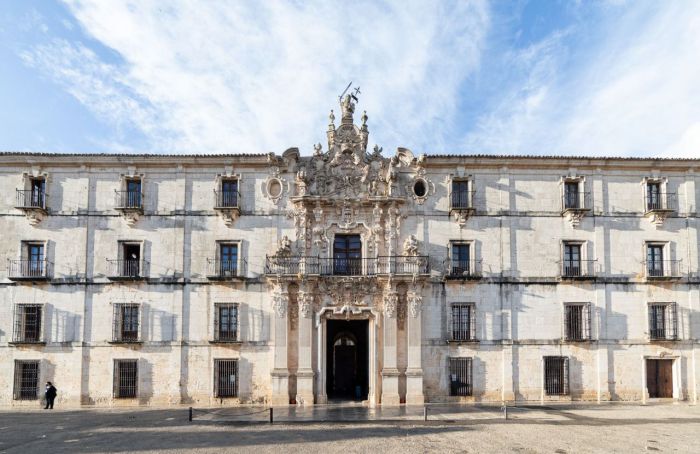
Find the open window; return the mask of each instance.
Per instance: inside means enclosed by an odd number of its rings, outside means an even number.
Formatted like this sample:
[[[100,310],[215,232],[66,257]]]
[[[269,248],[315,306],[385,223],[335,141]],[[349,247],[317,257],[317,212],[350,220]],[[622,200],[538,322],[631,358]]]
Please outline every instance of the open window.
[[[12,280],[45,280],[50,278],[52,269],[51,264],[47,259],[47,243],[43,241],[22,241],[21,245],[20,258],[9,261],[9,278]]]
[[[48,212],[47,203],[47,174],[42,174],[36,175],[24,174],[24,183],[22,187],[16,189],[16,194],[15,207],[23,211],[29,220],[31,225],[37,225],[45,216]]]
[[[477,269],[479,262],[476,258],[475,243],[472,241],[452,241],[449,245],[447,265],[445,271],[446,277],[456,279],[472,279],[480,277],[480,270]]]
[[[562,279],[590,279],[595,277],[595,260],[588,260],[586,252],[586,243],[582,241],[572,241],[562,241],[562,257],[560,275]]]
[[[118,259],[107,259],[110,266],[108,277],[115,280],[132,280],[143,279],[145,276],[144,268],[145,262],[143,259],[143,245],[141,241],[118,241]]]
[[[227,226],[231,227],[233,223],[240,215],[241,204],[240,181],[239,177],[228,174],[217,176],[214,192],[214,209],[222,218]]]
[[[586,213],[590,211],[591,206],[590,197],[590,193],[585,191],[585,181],[584,177],[576,176],[568,176],[562,179],[561,207],[562,213],[569,221],[573,227],[577,227]]]
[[[682,261],[678,260],[670,259],[671,252],[669,242],[645,242],[645,249],[644,275],[648,280],[675,279],[681,277],[682,271]]]
[[[676,194],[668,191],[668,182],[667,178],[651,177],[643,179],[644,199],[644,214],[657,226],[661,226],[668,216],[675,211],[674,208],[676,200]]]

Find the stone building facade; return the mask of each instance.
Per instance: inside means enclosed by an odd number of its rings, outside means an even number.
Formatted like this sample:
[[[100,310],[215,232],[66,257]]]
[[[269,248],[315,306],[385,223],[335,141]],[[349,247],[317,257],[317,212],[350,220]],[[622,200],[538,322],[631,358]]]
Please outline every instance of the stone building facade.
[[[660,397],[697,401],[700,367],[696,360],[700,330],[700,226],[698,218],[700,160],[415,155],[403,147],[387,158],[379,147],[368,149],[367,115],[354,125],[355,99],[347,97],[341,101],[339,123],[330,113],[326,146],[316,145],[309,156],[292,147],[280,155],[93,155],[0,153],[0,170],[0,272],[0,406],[34,405],[45,380],[56,383],[61,405],[163,405],[312,404],[338,399],[366,401],[370,406],[454,401],[645,400]]]

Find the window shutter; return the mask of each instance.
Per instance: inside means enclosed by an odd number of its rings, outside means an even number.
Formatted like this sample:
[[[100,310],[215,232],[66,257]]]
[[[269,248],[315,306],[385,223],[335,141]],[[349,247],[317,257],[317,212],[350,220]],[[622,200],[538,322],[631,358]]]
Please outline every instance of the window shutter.
[[[219,387],[220,375],[219,370],[220,364],[220,360],[215,360],[214,363],[214,396],[219,397]]]
[[[113,397],[119,397],[119,370],[120,364],[119,360],[114,360],[113,365]]]
[[[16,304],[14,307],[14,322],[13,341],[16,342],[20,341],[22,338],[22,307]]]
[[[591,304],[587,302],[582,309],[583,310],[584,326],[584,333],[583,333],[585,340],[592,340],[591,327]]]
[[[122,329],[123,323],[122,304],[113,304],[113,340],[118,341],[122,340]],[[118,368],[115,364],[115,370]]]
[[[142,341],[142,332],[141,328],[142,324],[142,307],[140,304],[136,305],[135,306],[137,313],[137,341]]]
[[[469,305],[465,308],[467,308],[469,319],[469,340],[476,340],[476,313],[474,305]]]
[[[569,359],[568,357],[564,357],[562,358],[563,362],[562,366],[563,368],[563,394],[565,395],[569,395]]]
[[[677,304],[674,302],[667,305],[669,325],[667,331],[667,338],[675,340],[678,336],[677,317]]]
[[[221,307],[219,304],[215,304],[214,311],[214,340],[216,341],[220,340],[220,313]]]
[[[235,331],[234,332],[234,340],[238,341],[239,339],[239,306],[240,305],[236,304],[232,306],[232,314],[231,314],[233,318],[232,325]]]
[[[22,372],[23,364],[19,361],[15,360],[14,365],[14,389],[13,396],[14,400],[19,400],[21,396],[22,376]]]

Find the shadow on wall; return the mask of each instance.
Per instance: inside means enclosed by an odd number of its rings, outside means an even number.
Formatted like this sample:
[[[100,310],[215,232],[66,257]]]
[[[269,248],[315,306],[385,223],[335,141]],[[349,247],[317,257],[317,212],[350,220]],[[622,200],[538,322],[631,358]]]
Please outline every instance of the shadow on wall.
[[[151,363],[141,357],[138,361],[138,400],[140,405],[144,405],[149,404],[154,394],[153,368]],[[159,392],[163,393],[163,389]]]

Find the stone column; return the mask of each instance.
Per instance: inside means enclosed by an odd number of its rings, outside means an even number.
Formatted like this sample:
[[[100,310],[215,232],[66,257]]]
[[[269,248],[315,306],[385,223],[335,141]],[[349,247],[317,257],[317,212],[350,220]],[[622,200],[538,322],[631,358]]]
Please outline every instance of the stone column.
[[[288,303],[288,297],[285,286],[277,284],[273,292],[272,298],[273,312],[274,342],[273,357],[273,369],[271,373],[272,383],[272,394],[271,403],[273,406],[278,405],[289,405],[289,372],[287,358]]]
[[[419,292],[411,291],[407,295],[407,303],[408,309],[407,320],[408,342],[406,380],[406,404],[411,405],[418,405],[424,403],[423,385],[422,355],[422,309],[423,297]]]
[[[313,325],[312,321],[313,307],[313,295],[303,290],[298,294],[298,357],[297,380],[297,391],[296,400],[297,404],[314,404],[313,386],[314,378],[314,372],[312,368],[312,335]]]
[[[399,388],[399,371],[397,367],[397,338],[398,332],[397,319],[398,293],[394,291],[389,291],[384,298],[383,333],[383,355],[382,386],[381,405],[400,405]]]

